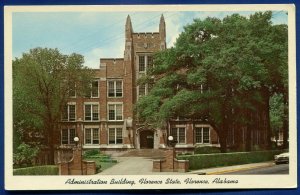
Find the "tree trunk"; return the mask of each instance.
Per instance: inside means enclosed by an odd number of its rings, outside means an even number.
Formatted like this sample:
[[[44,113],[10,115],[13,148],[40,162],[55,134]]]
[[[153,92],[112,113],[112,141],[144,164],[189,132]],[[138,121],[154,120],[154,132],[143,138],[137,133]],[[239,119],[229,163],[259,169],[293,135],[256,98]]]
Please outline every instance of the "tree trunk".
[[[246,113],[247,113],[246,115],[248,118],[250,122],[248,122],[247,126],[246,137],[246,141],[245,150],[247,151],[251,151],[252,147],[252,131],[253,117],[251,111],[247,110]]]
[[[267,87],[264,87],[262,92],[263,98],[263,99],[265,118],[266,122],[265,120],[266,128],[265,126],[267,137],[266,143],[267,149],[271,149],[272,147],[271,139],[272,135],[270,123],[270,93]]]
[[[222,128],[220,131],[219,135],[220,147],[221,153],[226,153],[227,151],[227,143],[228,127],[228,121],[224,115],[223,120],[223,125],[221,126]]]
[[[54,129],[51,129],[50,132],[49,136],[50,134],[49,149],[49,162],[50,164],[54,164],[55,163],[54,160],[54,143],[53,138],[54,140],[53,136],[53,133]]]
[[[266,107],[266,121],[267,127],[266,125],[267,137],[267,149],[271,149],[272,145],[271,140],[272,135],[270,123],[270,113],[269,98],[270,98],[269,95],[267,99],[266,100],[266,104],[267,102]]]
[[[284,93],[284,113],[283,130],[283,148],[285,149],[289,148],[288,138],[289,136],[289,123],[288,119],[289,121],[288,110],[288,98],[286,93]]]
[[[227,151],[227,136],[225,132],[221,132],[223,133],[220,133],[219,139],[220,143],[220,149],[221,153],[226,153]],[[223,131],[222,129],[221,131]]]
[[[47,144],[49,150],[49,154],[48,163],[50,164],[54,164],[54,126],[52,121],[48,121],[47,136],[48,134],[47,141],[48,139]]]

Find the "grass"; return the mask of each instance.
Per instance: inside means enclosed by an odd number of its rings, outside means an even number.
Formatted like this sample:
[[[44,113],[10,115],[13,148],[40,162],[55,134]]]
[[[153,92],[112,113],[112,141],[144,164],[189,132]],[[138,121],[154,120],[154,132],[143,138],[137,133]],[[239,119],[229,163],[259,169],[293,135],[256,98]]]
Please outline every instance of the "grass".
[[[97,167],[101,166],[99,170],[96,171],[99,172],[100,172],[106,169],[111,167],[117,163],[117,161],[112,159],[110,158],[112,157],[102,154],[98,154],[100,155],[94,155],[86,157],[85,158],[84,160],[93,161],[95,161],[96,165],[96,167]]]
[[[95,161],[96,165],[101,165],[101,166],[100,170],[102,171],[106,169],[111,167],[117,163],[115,161],[111,161],[110,163],[110,161],[104,162],[97,158],[88,158],[85,160],[88,160]]]
[[[13,169],[13,175],[58,175],[58,166],[54,165],[47,165],[43,166],[36,166],[23,168]]]

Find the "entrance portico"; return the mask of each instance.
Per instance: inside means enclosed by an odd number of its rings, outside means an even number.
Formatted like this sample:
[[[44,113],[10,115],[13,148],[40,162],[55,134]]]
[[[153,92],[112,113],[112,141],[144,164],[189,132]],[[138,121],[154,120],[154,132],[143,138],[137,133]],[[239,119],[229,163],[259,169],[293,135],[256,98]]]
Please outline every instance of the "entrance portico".
[[[158,130],[144,126],[142,126],[136,130],[136,148],[139,149],[158,149],[159,147],[159,134]]]

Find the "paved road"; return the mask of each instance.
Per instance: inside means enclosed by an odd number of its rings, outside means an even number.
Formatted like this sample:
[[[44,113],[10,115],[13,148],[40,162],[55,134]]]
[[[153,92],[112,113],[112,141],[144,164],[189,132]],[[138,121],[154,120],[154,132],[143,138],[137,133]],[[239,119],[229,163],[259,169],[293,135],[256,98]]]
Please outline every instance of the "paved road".
[[[223,173],[225,174],[232,175],[255,175],[272,174],[289,174],[289,164],[284,164],[276,165],[274,164],[273,166],[257,168],[246,170],[239,171],[227,173]]]

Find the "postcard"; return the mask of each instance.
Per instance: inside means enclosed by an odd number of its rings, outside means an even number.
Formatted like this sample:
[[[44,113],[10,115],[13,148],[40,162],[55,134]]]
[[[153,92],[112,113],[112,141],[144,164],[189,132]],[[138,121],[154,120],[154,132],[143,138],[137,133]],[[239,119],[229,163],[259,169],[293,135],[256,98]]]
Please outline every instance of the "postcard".
[[[295,5],[290,4],[262,4],[258,5],[164,5],[72,6],[6,6],[4,10],[5,29],[5,189],[10,190],[62,190],[89,189],[93,190],[120,189],[224,189],[297,188],[296,83]]]

